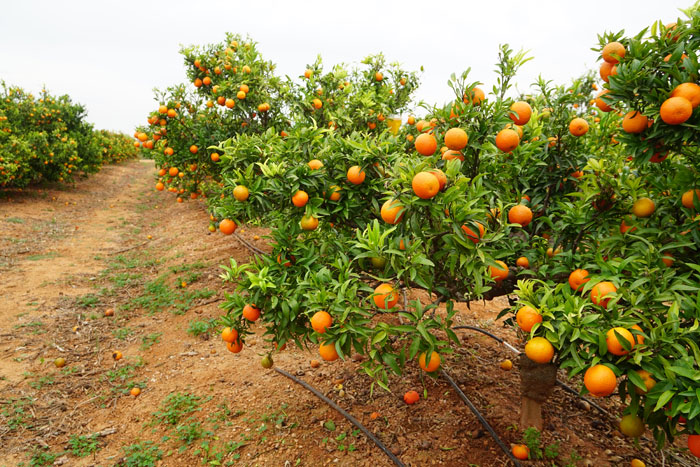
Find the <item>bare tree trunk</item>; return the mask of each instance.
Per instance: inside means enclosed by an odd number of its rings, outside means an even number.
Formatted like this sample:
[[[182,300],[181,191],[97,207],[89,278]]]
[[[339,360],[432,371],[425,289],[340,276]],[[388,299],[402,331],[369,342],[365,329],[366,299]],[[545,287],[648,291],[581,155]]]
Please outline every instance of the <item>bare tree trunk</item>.
[[[534,427],[541,431],[543,430],[544,424],[542,413],[542,406],[551,393],[556,383],[556,377],[557,367],[552,364],[540,364],[532,362],[524,353],[520,355],[519,369],[520,368],[522,401],[521,410],[521,418],[520,423],[521,429],[525,429],[529,427]]]

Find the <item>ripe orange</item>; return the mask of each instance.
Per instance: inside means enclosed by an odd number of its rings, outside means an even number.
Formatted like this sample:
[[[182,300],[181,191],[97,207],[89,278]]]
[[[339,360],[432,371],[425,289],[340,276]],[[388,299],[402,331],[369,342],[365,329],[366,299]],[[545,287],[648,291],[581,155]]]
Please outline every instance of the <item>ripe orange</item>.
[[[242,350],[243,346],[243,342],[239,339],[237,339],[233,342],[227,342],[226,346],[229,351],[233,353],[238,353]]]
[[[440,184],[437,178],[433,173],[427,172],[420,172],[414,176],[412,180],[412,187],[415,194],[422,199],[429,199],[435,196],[440,191]]]
[[[700,189],[695,189],[693,190],[689,190],[684,193],[681,200],[684,207],[688,209],[694,209],[695,200],[700,199]]]
[[[641,418],[634,414],[629,414],[623,416],[620,421],[620,432],[627,436],[635,438],[640,437],[644,433],[645,429],[644,423]]]
[[[161,191],[165,190],[164,189],[164,184],[162,182],[158,182],[155,187],[156,187],[156,190]]]
[[[467,133],[463,129],[459,128],[451,128],[445,133],[444,140],[445,145],[450,149],[459,151],[465,148],[467,144],[469,139]]]
[[[464,156],[458,151],[451,150],[447,150],[442,154],[441,159],[444,160],[448,160],[459,159],[460,161],[464,161]]]
[[[502,130],[497,134],[495,142],[496,146],[502,151],[508,153],[512,152],[519,145],[520,139],[517,132],[515,130],[506,128]]]
[[[409,405],[411,405],[417,402],[420,398],[419,394],[416,391],[413,390],[406,392],[403,397],[404,402]]]
[[[588,123],[584,118],[577,117],[572,120],[569,125],[569,130],[571,134],[578,137],[583,135],[587,133],[589,129]]]
[[[385,283],[375,288],[373,299],[376,306],[381,309],[390,309],[394,307],[398,302],[399,296],[397,292],[391,284]]]
[[[640,376],[644,383],[646,389],[642,389],[635,386],[635,392],[640,395],[644,395],[653,388],[656,384],[656,380],[653,378],[651,373],[645,370],[637,370],[636,373]]]
[[[323,105],[321,100],[317,98],[314,98],[312,101],[313,107],[316,109],[320,109],[322,106]]]
[[[403,211],[399,216],[399,212],[404,208],[397,200],[388,200],[382,205],[381,212],[381,216],[384,221],[392,225],[396,224],[402,220],[403,216]]]
[[[641,218],[645,218],[649,217],[654,213],[655,209],[655,203],[651,199],[646,197],[642,197],[635,201],[632,209],[632,213],[637,217]]]
[[[638,111],[634,110],[627,113],[623,119],[622,124],[623,130],[628,133],[636,134],[641,133],[648,128],[648,118]]]
[[[499,365],[501,369],[507,371],[511,370],[513,368],[513,364],[511,360],[507,359],[503,361]]]
[[[527,102],[522,101],[518,101],[513,103],[510,107],[510,111],[514,111],[508,115],[514,123],[518,125],[523,125],[527,124],[531,117],[532,110],[530,106]]]
[[[304,73],[304,77],[308,79],[312,77],[313,71],[310,69],[306,69]]]
[[[227,108],[231,108],[235,107],[235,101],[231,98],[227,98],[225,101],[225,105]]]
[[[347,176],[348,181],[353,184],[356,185],[362,184],[365,179],[366,175],[364,171],[362,171],[360,166],[353,166],[348,169]]]
[[[177,176],[179,172],[178,168],[174,167],[171,167],[168,172],[171,177],[173,177]]]
[[[516,263],[517,266],[525,268],[529,268],[530,265],[529,262],[528,258],[524,256],[520,256],[522,257],[517,258]]]
[[[426,156],[430,156],[434,154],[437,149],[437,142],[435,138],[432,134],[427,133],[423,133],[416,138],[414,143],[416,151],[420,154]]]
[[[603,64],[601,65],[599,73],[602,80],[609,83],[609,76],[617,74],[617,70],[615,65],[608,62],[603,62]]]
[[[419,357],[419,365],[421,369],[427,372],[432,372],[436,371],[439,367],[441,363],[441,359],[438,353],[433,351],[430,356],[426,365],[426,358],[428,358],[426,352],[421,353]]]
[[[674,88],[669,97],[683,97],[687,99],[691,104],[692,108],[694,109],[700,105],[700,85],[693,83],[682,83]]]
[[[496,263],[501,267],[491,266],[489,268],[491,277],[498,283],[502,280],[508,277],[509,271],[507,264],[503,261],[497,260]]]
[[[375,75],[375,79],[377,82],[381,82],[383,79],[383,74],[380,72],[376,72]]]
[[[319,353],[322,359],[326,361],[333,361],[339,359],[339,354],[338,354],[334,343],[330,342],[326,343],[320,345],[319,349]]]
[[[509,210],[508,214],[508,218],[509,222],[515,224],[519,224],[523,227],[525,227],[532,221],[533,215],[531,209],[526,206],[520,204],[514,206]]]
[[[249,191],[246,186],[241,185],[239,185],[235,187],[233,191],[233,195],[235,199],[242,202],[247,200],[249,196]]]
[[[606,309],[611,297],[606,298],[602,298],[611,293],[615,293],[617,290],[612,282],[605,281],[597,284],[592,288],[590,293],[591,299],[595,305],[600,305]]]
[[[522,306],[516,314],[516,321],[518,325],[525,333],[530,333],[535,324],[540,323],[543,321],[542,315],[535,309],[529,306]]]
[[[243,91],[239,90],[236,95],[236,96],[239,100],[243,100],[246,98],[247,94]]]
[[[604,112],[608,112],[612,110],[612,107],[609,106],[607,102],[603,100],[603,96],[608,93],[609,93],[609,90],[605,89],[604,89],[596,96],[595,103],[598,108],[602,111]]]
[[[297,207],[302,207],[306,205],[309,199],[309,198],[308,194],[304,191],[302,190],[298,190],[292,197],[292,203]]]
[[[525,460],[529,459],[530,450],[526,445],[522,444],[513,445],[511,451],[514,458],[521,460]]]
[[[470,94],[471,100],[472,105],[480,105],[481,103],[485,98],[485,94],[483,90],[477,87],[476,87],[471,90]],[[464,101],[466,103],[469,101],[465,98]]]
[[[318,159],[314,159],[308,162],[308,166],[313,170],[317,170],[323,167],[323,163],[319,160]]]
[[[321,333],[325,333],[328,328],[332,325],[332,317],[328,312],[324,311],[317,311],[312,317],[310,321],[312,327],[316,332]]]
[[[441,192],[444,188],[447,182],[447,180],[446,176],[442,170],[438,169],[434,169],[428,172],[432,174],[438,179],[439,185],[439,189]]]
[[[318,227],[319,223],[318,219],[315,217],[311,215],[307,215],[303,216],[300,222],[301,228],[306,231],[309,231],[314,230]]]
[[[602,56],[603,60],[614,65],[620,61],[618,59],[624,58],[626,51],[624,46],[620,42],[614,42],[606,44],[602,50]]]
[[[581,289],[586,282],[590,281],[590,278],[588,276],[588,271],[584,269],[576,269],[570,273],[568,280],[570,286],[573,290],[578,291]]]
[[[464,232],[467,237],[474,243],[478,243],[485,233],[485,229],[483,225],[479,222],[475,222],[479,231],[478,235],[470,228],[465,225],[462,225],[461,228]]]
[[[526,356],[531,360],[537,363],[544,364],[551,362],[554,355],[554,348],[548,340],[542,337],[534,337],[526,343],[525,348]]]
[[[234,233],[237,227],[236,223],[233,221],[229,219],[225,219],[221,221],[219,225],[219,229],[222,233],[226,235],[230,235]]]
[[[229,327],[225,327],[222,331],[221,336],[222,340],[226,342],[233,342],[237,340],[238,338],[238,331]]]
[[[600,363],[589,368],[584,375],[584,384],[587,390],[595,397],[606,397],[613,393],[617,385],[617,379],[614,372],[608,367]]]
[[[330,193],[328,197],[331,201],[337,201],[340,199],[341,195],[340,191],[342,190],[336,185],[331,185],[329,188],[329,193]]]
[[[252,304],[248,304],[244,306],[242,312],[242,316],[246,319],[253,322],[260,318],[260,309],[255,306],[257,305]]]
[[[198,147],[195,145],[191,145],[189,149],[192,154],[197,154],[198,150]]]
[[[121,352],[119,351],[113,351],[112,354],[112,358],[116,361],[120,360],[123,356]]]
[[[684,97],[678,97],[671,97],[663,102],[660,108],[660,118],[666,123],[670,125],[677,125],[683,123],[689,119],[692,113],[693,109],[691,102]]]
[[[698,434],[688,435],[688,447],[690,451],[695,457],[699,457],[700,459],[700,435]]]
[[[616,334],[620,334],[622,338],[628,341],[632,349],[635,344],[635,339],[631,332],[624,328],[620,327],[616,327],[607,331],[606,336],[606,342],[608,351],[614,355],[621,356],[628,354],[630,352],[623,345]]]
[[[135,397],[139,396],[141,392],[141,389],[138,387],[134,387],[130,389],[130,394]]]

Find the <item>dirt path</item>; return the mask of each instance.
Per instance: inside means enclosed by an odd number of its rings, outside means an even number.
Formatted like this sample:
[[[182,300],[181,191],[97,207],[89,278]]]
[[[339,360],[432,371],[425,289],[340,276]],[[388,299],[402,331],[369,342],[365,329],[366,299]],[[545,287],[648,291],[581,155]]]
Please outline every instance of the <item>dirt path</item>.
[[[143,161],[108,168],[68,189],[35,189],[3,193],[0,202],[0,466],[9,465],[144,465],[191,466],[199,464],[261,466],[331,465],[366,466],[392,465],[385,456],[341,417],[303,389],[274,372],[261,369],[259,359],[266,348],[262,331],[237,356],[229,353],[219,339],[215,322],[222,312],[218,307],[226,293],[217,275],[230,256],[240,262],[249,261],[249,253],[236,239],[207,232],[207,215],[201,202],[175,203],[170,194],[153,191],[152,163]],[[407,465],[506,465],[506,459],[473,416],[443,380],[424,378],[413,368],[389,382],[394,393],[370,389],[371,380],[357,373],[357,362],[336,362],[311,369],[309,361],[318,357],[294,348],[275,355],[276,365],[310,382],[363,422]],[[507,443],[520,441],[517,424],[519,384],[517,371],[500,371],[499,362],[513,357],[487,337],[465,333],[465,344],[444,364]],[[578,456],[597,466],[616,465],[635,456],[652,458],[647,442],[640,450],[623,441],[620,434],[572,396],[557,390],[546,410],[547,428],[542,445],[558,445],[557,461],[561,466]],[[504,301],[462,309],[461,322],[484,326],[515,343],[518,338],[494,320]],[[249,241],[264,249],[263,229],[245,228],[238,230]],[[428,398],[408,407],[400,398],[409,389],[424,390]],[[59,370],[53,362],[64,357],[67,365]],[[128,394],[134,386],[143,390],[137,398]],[[116,350],[124,356],[117,361],[111,357]],[[114,309],[114,316],[105,316],[106,309]]]

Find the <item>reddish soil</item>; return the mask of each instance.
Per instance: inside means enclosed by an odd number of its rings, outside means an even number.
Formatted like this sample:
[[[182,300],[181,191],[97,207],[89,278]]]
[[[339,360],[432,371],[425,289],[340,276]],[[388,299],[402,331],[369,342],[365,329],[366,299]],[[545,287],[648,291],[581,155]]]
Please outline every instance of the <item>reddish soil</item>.
[[[235,238],[207,232],[208,216],[201,201],[174,202],[172,195],[153,191],[152,162],[143,161],[108,167],[98,174],[71,187],[37,188],[0,192],[0,465],[101,465],[193,465],[294,466],[298,465],[389,466],[391,461],[347,421],[306,390],[259,363],[267,347],[260,331],[238,355],[229,353],[211,323],[223,313],[219,306],[227,290],[218,277],[221,263],[250,261],[250,252]],[[486,466],[509,465],[508,459],[444,379],[425,377],[411,365],[404,376],[390,378],[391,394],[371,384],[372,380],[358,372],[359,364],[351,360],[310,367],[317,354],[291,348],[274,355],[275,364],[315,386],[372,430],[406,465]],[[470,331],[459,331],[465,345],[446,358],[443,365],[508,446],[523,439],[518,426],[520,383],[517,358],[494,340]],[[559,444],[555,465],[627,465],[636,456],[653,465],[661,465],[661,456],[646,438],[637,447],[618,432],[608,418],[557,387],[546,406],[542,446]],[[503,298],[460,308],[459,323],[481,326],[521,348],[518,336],[495,317],[508,303]],[[236,233],[265,250],[264,228],[245,227]],[[428,395],[413,406],[403,404],[402,395],[411,388]],[[684,461],[671,449],[665,452],[668,465],[683,465]],[[621,410],[612,398],[598,402],[614,414]],[[513,371],[500,370],[499,363],[508,357],[514,362]],[[132,386],[143,389],[137,398],[128,394]],[[64,357],[67,365],[59,370],[53,361]],[[117,362],[111,357],[114,350],[124,354]],[[526,465],[553,465],[550,460]],[[114,316],[104,316],[106,309],[114,309]],[[409,298],[428,298],[414,292]]]

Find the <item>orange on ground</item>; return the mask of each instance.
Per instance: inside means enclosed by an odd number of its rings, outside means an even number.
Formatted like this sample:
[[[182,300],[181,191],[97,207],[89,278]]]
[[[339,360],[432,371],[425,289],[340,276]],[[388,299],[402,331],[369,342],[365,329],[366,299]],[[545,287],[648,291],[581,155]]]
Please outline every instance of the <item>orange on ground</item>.
[[[426,352],[421,353],[419,357],[419,365],[421,369],[427,372],[432,372],[436,371],[439,367],[441,362],[441,359],[438,353],[433,351],[430,356],[427,363],[426,362],[427,356]]]
[[[416,391],[412,390],[407,392],[406,392],[403,397],[404,402],[409,405],[411,405],[415,403],[419,400],[420,396],[419,395]]]
[[[518,325],[525,333],[530,333],[535,324],[540,323],[543,321],[542,315],[535,309],[529,306],[522,306],[516,314],[516,321]]]
[[[398,303],[399,297],[398,293],[391,284],[385,283],[375,288],[373,299],[376,306],[381,309],[391,309]]]
[[[589,368],[584,375],[584,385],[591,394],[596,397],[606,397],[613,393],[617,385],[617,379],[614,372],[608,367],[600,363]]]
[[[332,317],[328,312],[324,311],[317,311],[312,317],[310,321],[312,327],[316,332],[321,333],[325,333],[328,328],[332,325]]]
[[[542,364],[550,363],[554,355],[554,348],[548,340],[542,337],[535,337],[528,341],[525,346],[525,352],[527,357],[534,362]]]
[[[511,452],[513,456],[517,459],[521,460],[525,460],[529,459],[529,455],[530,451],[527,445],[521,444],[513,445]]]

